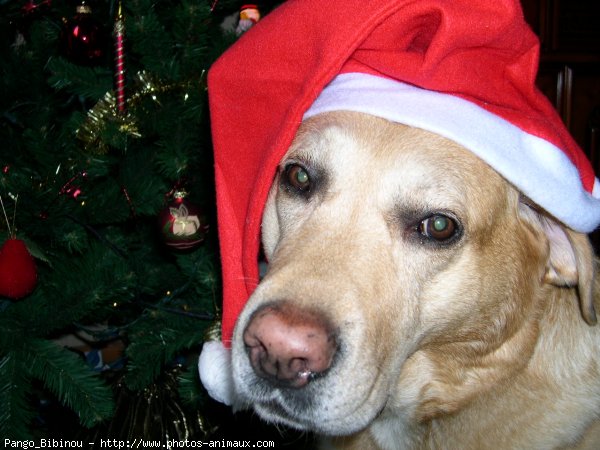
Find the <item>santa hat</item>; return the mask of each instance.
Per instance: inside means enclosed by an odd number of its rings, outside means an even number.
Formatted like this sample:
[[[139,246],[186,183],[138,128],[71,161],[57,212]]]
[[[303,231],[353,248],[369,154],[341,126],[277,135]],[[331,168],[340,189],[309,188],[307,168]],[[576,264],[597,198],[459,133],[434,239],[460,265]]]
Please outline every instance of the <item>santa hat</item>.
[[[592,232],[600,223],[600,186],[585,155],[570,136],[550,102],[535,87],[539,55],[539,42],[524,20],[519,0],[326,0],[289,0],[248,31],[210,69],[208,81],[215,159],[217,199],[223,278],[222,343],[207,345],[201,355],[200,369],[203,382],[213,395],[228,403],[224,365],[215,372],[215,355],[225,365],[235,320],[259,281],[258,261],[261,215],[276,168],[288,148],[302,119],[325,111],[350,110],[363,112],[435,132],[459,143],[479,156],[542,208],[569,227],[580,232]]]

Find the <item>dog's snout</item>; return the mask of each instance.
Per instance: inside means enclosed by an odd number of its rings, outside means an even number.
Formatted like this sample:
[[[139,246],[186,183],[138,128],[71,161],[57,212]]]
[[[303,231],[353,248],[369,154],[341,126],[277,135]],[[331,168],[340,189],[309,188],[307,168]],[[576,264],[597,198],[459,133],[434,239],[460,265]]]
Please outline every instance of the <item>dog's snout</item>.
[[[325,372],[331,366],[337,347],[336,341],[332,328],[327,320],[314,312],[302,309],[286,303],[273,306],[265,306],[254,313],[243,334],[243,338],[252,367],[256,374],[274,383],[289,387],[300,388],[308,384],[311,380]]]

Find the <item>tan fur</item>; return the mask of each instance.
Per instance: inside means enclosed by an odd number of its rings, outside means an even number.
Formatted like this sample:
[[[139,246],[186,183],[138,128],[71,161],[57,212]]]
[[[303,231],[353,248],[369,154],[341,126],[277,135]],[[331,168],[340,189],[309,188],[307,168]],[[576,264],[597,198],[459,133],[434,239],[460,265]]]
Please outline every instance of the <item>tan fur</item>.
[[[265,419],[336,437],[324,439],[323,448],[356,449],[600,449],[600,330],[595,324],[600,289],[588,237],[565,228],[540,211],[476,156],[450,141],[427,132],[356,113],[329,113],[305,121],[281,165],[299,161],[319,172],[321,185],[306,199],[281,189],[281,173],[276,177],[263,216],[263,241],[270,268],[238,320],[233,340],[234,377],[237,393]],[[325,375],[302,389],[265,388],[250,367],[241,335],[253,311],[265,304],[284,300],[322,313],[337,328],[340,346],[334,365]],[[418,220],[431,211],[453,214],[463,226],[460,238],[447,246],[433,244],[417,232]]]

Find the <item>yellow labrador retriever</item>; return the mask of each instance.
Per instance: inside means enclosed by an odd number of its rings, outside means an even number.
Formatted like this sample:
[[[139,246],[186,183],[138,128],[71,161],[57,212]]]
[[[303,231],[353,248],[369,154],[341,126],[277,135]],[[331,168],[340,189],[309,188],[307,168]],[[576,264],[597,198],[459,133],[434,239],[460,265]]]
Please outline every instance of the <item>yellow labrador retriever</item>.
[[[532,204],[484,162],[457,144],[428,132],[359,113],[338,112],[321,114],[304,122],[279,168],[263,215],[263,243],[270,267],[238,320],[232,343],[233,372],[237,393],[265,419],[324,435],[323,448],[356,449],[600,449],[600,327],[595,326],[599,295],[593,252],[587,237],[563,227]]]

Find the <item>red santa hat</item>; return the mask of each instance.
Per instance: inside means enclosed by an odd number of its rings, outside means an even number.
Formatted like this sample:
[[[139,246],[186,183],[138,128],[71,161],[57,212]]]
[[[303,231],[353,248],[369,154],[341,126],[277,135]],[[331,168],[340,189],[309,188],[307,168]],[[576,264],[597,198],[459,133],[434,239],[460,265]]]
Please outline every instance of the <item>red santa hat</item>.
[[[571,229],[589,233],[600,224],[600,185],[588,160],[568,132],[551,104],[535,87],[540,43],[525,21],[518,0],[326,0],[288,0],[246,33],[210,69],[208,82],[215,160],[218,215],[223,277],[222,343],[206,345],[200,360],[201,377],[211,393],[225,401],[228,394],[211,379],[224,377],[221,365],[215,374],[214,352],[226,357],[237,316],[259,281],[258,261],[261,214],[278,164],[288,148],[302,119],[325,111],[340,110],[360,111],[432,131],[459,143],[483,159],[531,199]]]

